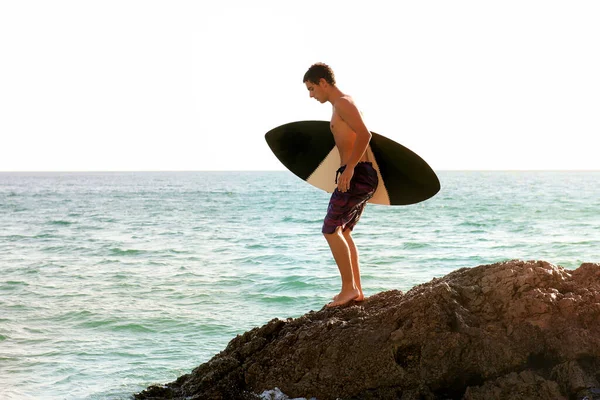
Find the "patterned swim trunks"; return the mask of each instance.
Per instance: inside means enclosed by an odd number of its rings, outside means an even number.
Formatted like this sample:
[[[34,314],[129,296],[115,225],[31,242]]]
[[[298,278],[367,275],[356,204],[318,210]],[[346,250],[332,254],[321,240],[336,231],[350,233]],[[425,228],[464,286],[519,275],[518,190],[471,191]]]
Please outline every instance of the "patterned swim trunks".
[[[378,184],[378,177],[377,172],[373,167],[371,162],[359,162],[355,167],[353,176],[350,183],[350,189],[346,192],[341,192],[336,188],[332,194],[322,229],[323,233],[333,234],[340,225],[343,231],[348,229],[353,230],[361,215],[368,200],[373,196]],[[337,182],[337,175],[345,170],[346,166],[342,166],[336,173],[336,184]]]

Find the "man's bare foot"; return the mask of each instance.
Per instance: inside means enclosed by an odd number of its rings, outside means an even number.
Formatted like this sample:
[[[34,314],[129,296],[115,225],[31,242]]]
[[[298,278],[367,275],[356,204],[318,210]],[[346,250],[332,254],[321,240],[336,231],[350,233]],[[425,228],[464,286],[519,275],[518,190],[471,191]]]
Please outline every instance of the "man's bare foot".
[[[346,304],[353,300],[356,300],[360,295],[360,291],[357,289],[353,289],[353,290],[346,292],[343,291],[338,294],[334,300],[334,301],[325,306],[330,308],[333,307],[341,306]]]
[[[365,297],[364,296],[364,292],[363,294],[362,290],[358,289],[359,291],[359,295],[353,300],[359,302],[364,301]],[[334,302],[338,300],[339,294],[338,294],[334,296],[333,299]]]

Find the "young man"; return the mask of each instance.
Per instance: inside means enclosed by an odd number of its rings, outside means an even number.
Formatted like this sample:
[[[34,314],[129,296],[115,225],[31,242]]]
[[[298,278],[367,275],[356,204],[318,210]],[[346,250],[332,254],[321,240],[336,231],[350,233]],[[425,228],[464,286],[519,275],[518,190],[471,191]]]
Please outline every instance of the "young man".
[[[326,306],[331,307],[341,306],[353,300],[358,301],[365,300],[361,285],[358,252],[351,234],[363,211],[367,201],[373,196],[378,183],[378,174],[368,159],[367,150],[371,136],[352,98],[337,89],[334,73],[328,65],[320,63],[310,66],[303,79],[311,97],[322,103],[328,102],[332,104],[333,109],[330,126],[341,161],[341,167],[332,179],[336,179],[337,187],[331,197],[322,230],[331,250],[341,275],[342,283],[341,292]]]

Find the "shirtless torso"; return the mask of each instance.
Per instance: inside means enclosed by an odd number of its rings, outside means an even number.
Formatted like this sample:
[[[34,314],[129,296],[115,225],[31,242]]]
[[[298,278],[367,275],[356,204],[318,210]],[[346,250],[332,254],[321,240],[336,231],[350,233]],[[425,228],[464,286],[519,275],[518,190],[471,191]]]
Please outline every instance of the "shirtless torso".
[[[353,151],[356,138],[356,134],[340,116],[336,111],[335,104],[333,106],[333,111],[330,124],[330,128],[333,135],[335,143],[340,155],[341,165],[346,165]],[[360,159],[359,162],[368,161],[368,155],[366,151]],[[352,103],[354,103],[350,96],[343,96]]]

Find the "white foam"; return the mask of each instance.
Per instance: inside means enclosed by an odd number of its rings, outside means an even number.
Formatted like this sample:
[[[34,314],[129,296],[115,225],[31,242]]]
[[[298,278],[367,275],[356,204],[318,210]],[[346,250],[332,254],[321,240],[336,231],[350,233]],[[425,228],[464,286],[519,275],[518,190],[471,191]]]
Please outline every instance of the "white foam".
[[[318,400],[315,398],[308,399],[304,398],[296,398],[292,399],[281,391],[280,389],[276,387],[275,389],[270,390],[266,391],[261,394],[260,395],[261,400]]]

